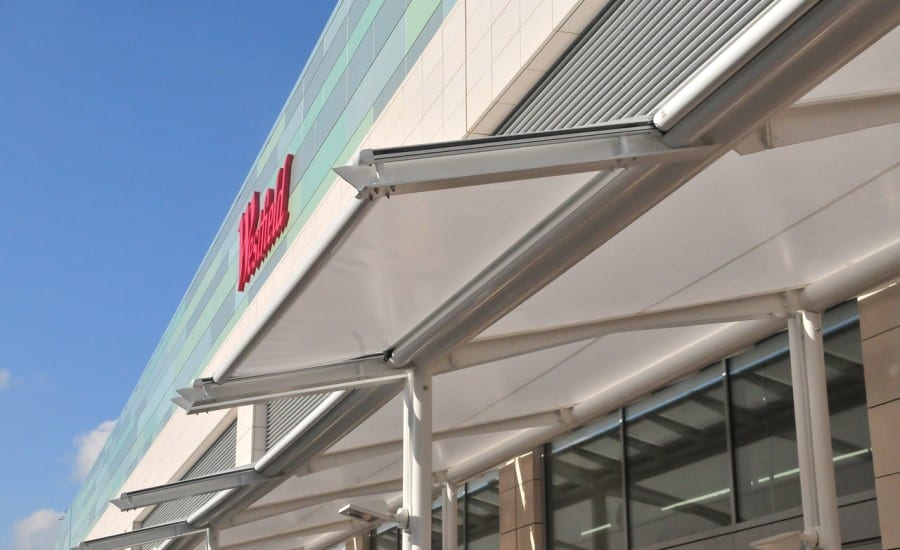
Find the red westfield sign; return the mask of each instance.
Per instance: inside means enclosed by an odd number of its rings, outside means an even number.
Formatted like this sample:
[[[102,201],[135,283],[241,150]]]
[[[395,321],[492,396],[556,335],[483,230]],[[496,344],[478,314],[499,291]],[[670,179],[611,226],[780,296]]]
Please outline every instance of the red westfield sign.
[[[260,211],[260,193],[256,191],[241,217],[239,228],[239,273],[237,291],[243,291],[245,286],[258,269],[287,225],[289,216],[288,203],[293,155],[288,154],[285,158],[284,166],[279,170],[275,189],[268,188],[265,192],[264,205]]]

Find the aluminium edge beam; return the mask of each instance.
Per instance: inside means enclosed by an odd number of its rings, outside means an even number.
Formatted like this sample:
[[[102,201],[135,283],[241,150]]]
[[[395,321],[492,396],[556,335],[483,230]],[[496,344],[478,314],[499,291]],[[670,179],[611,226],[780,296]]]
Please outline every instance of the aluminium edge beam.
[[[686,161],[704,157],[713,151],[712,146],[700,145],[672,147],[662,142],[662,135],[647,122],[610,125],[599,127],[513,136],[500,136],[416,146],[360,151],[356,164],[333,168],[336,173],[358,190],[357,198],[369,198],[527,179],[618,169],[630,166]]]
[[[204,532],[205,528],[196,526],[186,521],[180,521],[140,529],[129,532],[86,541],[73,548],[73,550],[118,550],[162,540],[171,539],[195,533]]]
[[[764,318],[787,317],[784,292],[775,292],[768,294],[750,296],[615,317],[509,335],[500,335],[473,341],[452,351],[443,366],[435,369],[432,374],[441,374],[448,371],[481,365],[502,359],[603,336],[611,333],[750,320]],[[369,384],[396,381],[405,376],[393,364],[385,361],[383,355],[373,355],[358,359],[275,374],[232,379],[219,384],[209,379],[196,379],[192,387],[178,390],[181,396],[173,400],[190,413],[195,413],[311,393],[318,393]]]
[[[178,481],[153,487],[122,493],[119,498],[109,501],[121,510],[126,511],[180,499],[223,490],[230,489],[266,481],[272,479],[261,475],[252,466],[190,479]]]
[[[500,335],[474,340],[455,349],[450,353],[448,365],[437,368],[452,370],[474,366],[617,333],[761,319],[788,318],[788,300],[785,291],[771,293],[664,309],[506,335]]]
[[[176,390],[180,394],[172,400],[189,413],[193,414],[307,394],[328,392],[371,384],[389,383],[401,379],[404,375],[385,362],[382,355],[373,355],[345,361],[273,374],[235,378],[219,384],[210,378],[195,379],[191,387]]]

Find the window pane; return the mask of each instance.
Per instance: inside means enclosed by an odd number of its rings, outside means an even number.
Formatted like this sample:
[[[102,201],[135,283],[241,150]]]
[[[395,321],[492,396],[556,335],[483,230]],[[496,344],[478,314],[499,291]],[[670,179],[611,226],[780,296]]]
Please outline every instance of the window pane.
[[[432,550],[441,550],[443,541],[442,532],[442,506],[439,504],[432,508],[432,513],[431,546]]]
[[[467,484],[466,507],[466,538],[468,550],[495,550],[499,548],[499,497],[497,471],[494,471],[488,479]]]
[[[731,524],[730,490],[725,417],[725,395],[722,366],[718,364],[683,382],[660,391],[636,405],[626,409],[626,445],[632,546],[638,548],[675,539],[711,528]]]
[[[576,548],[599,550],[609,550],[625,548],[624,531],[624,506],[622,494],[621,463],[621,448],[618,415],[588,429],[577,432],[570,438],[554,445],[555,450],[549,458],[552,481],[549,504],[553,519],[552,547],[561,550]]]
[[[740,521],[749,520],[787,509],[800,506],[801,502],[797,469],[798,465],[789,356],[787,346],[787,334],[782,332],[757,344],[750,350],[730,360],[732,417],[734,438],[738,516]]]
[[[397,527],[394,527],[389,529],[375,533],[372,538],[372,546],[373,550],[398,550],[399,546],[399,531]]]
[[[781,333],[756,345],[754,349],[731,360],[733,418],[735,438],[739,518],[745,520],[756,518],[775,512],[801,506],[789,355],[786,333]],[[865,390],[856,302],[850,301],[829,310],[824,317],[824,344],[834,463],[838,496],[875,489],[868,427]]]
[[[825,316],[824,342],[833,450],[837,490],[839,496],[851,494],[874,489],[874,478],[868,422],[860,337],[856,301],[851,301],[830,310]]]

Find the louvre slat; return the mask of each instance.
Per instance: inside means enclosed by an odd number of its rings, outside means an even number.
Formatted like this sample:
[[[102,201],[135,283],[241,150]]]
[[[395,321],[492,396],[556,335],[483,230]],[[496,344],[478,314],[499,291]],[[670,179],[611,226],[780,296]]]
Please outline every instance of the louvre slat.
[[[497,133],[507,135],[592,126],[618,120],[651,118],[665,99],[731,41],[775,0],[616,0],[610,4],[543,81],[504,123]]]
[[[295,426],[330,395],[330,393],[320,393],[301,396],[274,401],[268,403],[266,413],[267,417],[266,430],[266,450],[270,449]]]
[[[186,480],[229,470],[234,468],[236,464],[236,422],[233,422],[225,431],[180,479]],[[214,492],[187,498],[161,503],[144,519],[142,526],[148,527],[185,519],[214,496]],[[142,550],[151,550],[156,548],[162,543],[153,543],[141,546]]]

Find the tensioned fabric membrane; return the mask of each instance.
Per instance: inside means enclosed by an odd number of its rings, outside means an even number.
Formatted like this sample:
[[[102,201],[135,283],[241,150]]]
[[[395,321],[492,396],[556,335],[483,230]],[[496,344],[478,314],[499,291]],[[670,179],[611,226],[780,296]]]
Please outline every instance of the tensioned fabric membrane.
[[[744,157],[731,153],[485,332],[496,335],[620,315],[654,308],[690,304],[807,285],[900,239],[900,128],[897,124]],[[578,403],[723,328],[717,325],[617,334],[442,375],[434,380],[434,431],[548,410]],[[333,489],[394,479],[400,477],[400,446],[394,453],[362,461],[354,465],[290,480],[261,501],[258,506]],[[336,451],[401,438],[401,405],[398,398],[374,414],[334,447]],[[247,525],[244,533],[226,531],[223,540],[237,541],[252,537],[253,531],[277,532],[335,518],[338,503],[328,503]],[[447,469],[515,434],[496,434],[435,442],[435,471]],[[393,197],[391,205],[419,205],[412,195]],[[429,198],[480,191],[469,189],[437,192]],[[416,279],[404,279],[396,288],[416,285]]]
[[[472,337],[481,339],[663,309],[807,287],[828,280],[862,259],[896,251],[900,238],[900,124],[892,123],[773,149],[744,156],[727,151],[706,167],[703,159],[677,158],[590,171],[402,194],[348,203],[342,213],[345,229],[280,310],[234,362],[221,365],[215,379],[220,382],[297,370],[366,356],[389,355],[437,317],[458,293],[498,266],[497,260],[523,239],[546,226],[545,220],[581,194],[613,187],[618,178],[637,170],[646,181],[663,164],[705,167],[660,202],[612,235],[570,268],[549,274]],[[446,373],[434,378],[434,432],[556,410],[564,422],[566,410],[657,368],[661,385],[667,381],[663,366],[705,342],[745,330],[750,341],[778,329],[779,325],[755,321],[615,333]],[[352,497],[328,494],[339,489],[378,485],[361,495],[394,503],[399,492],[400,444],[334,468],[306,470],[272,484],[268,493],[231,518],[217,518],[223,548],[274,548],[315,547],[329,530],[347,529],[335,511]],[[814,90],[815,70],[795,86],[808,92],[798,104],[841,104],[849,99],[900,91],[900,71],[894,59],[900,37],[894,30]],[[436,440],[433,470],[453,474],[478,473],[479,458],[540,427]],[[402,439],[401,402],[396,396],[383,407],[362,411],[328,454]],[[479,303],[489,303],[497,289],[485,287]],[[610,400],[608,411],[623,404]],[[752,128],[736,128],[735,137]]]

